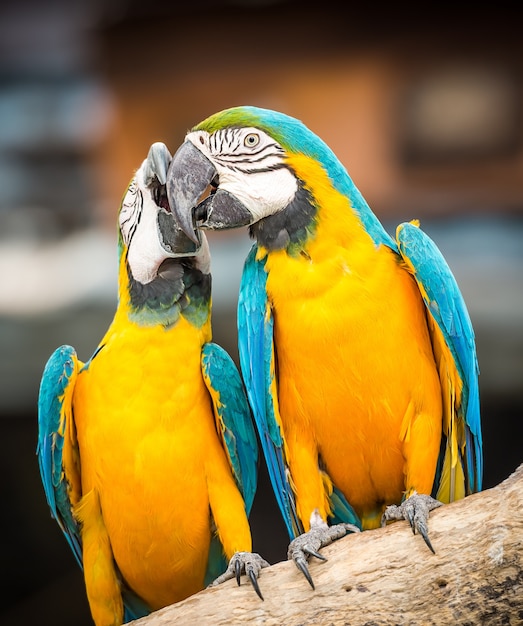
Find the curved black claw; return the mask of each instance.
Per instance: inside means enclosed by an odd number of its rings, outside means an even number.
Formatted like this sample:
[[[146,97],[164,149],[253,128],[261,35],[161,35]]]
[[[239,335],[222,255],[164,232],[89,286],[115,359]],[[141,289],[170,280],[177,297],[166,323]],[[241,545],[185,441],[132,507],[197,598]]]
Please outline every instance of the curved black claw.
[[[435,552],[428,535],[428,520],[430,511],[444,504],[428,495],[414,493],[399,506],[395,505],[388,506],[384,512],[382,517],[381,524],[383,526],[389,521],[400,520],[404,519],[408,521],[414,534],[417,532],[421,535],[429,549],[435,554]]]
[[[293,559],[296,565],[304,575],[313,590],[315,589],[315,586],[307,566],[307,562],[304,558],[298,557]]]
[[[240,581],[242,570],[242,564],[240,559],[236,559],[234,563],[235,569],[235,575],[238,587],[239,585],[240,587]]]
[[[312,556],[326,562],[327,558],[320,554],[318,550],[330,544],[334,541],[344,536],[349,532],[359,532],[359,528],[351,524],[345,523],[335,525],[330,527],[325,523],[320,523],[296,538],[289,544],[287,557],[290,561],[292,559],[296,566],[303,574],[309,583],[312,589],[316,589],[307,565],[308,558]]]
[[[324,556],[318,552],[310,549],[304,546],[303,550],[307,555],[312,556],[319,559],[320,560],[327,561],[328,559]]]
[[[230,560],[226,571],[212,582],[208,587],[216,586],[235,577],[239,587],[240,584],[241,574],[245,573],[248,577],[255,591],[262,601],[264,599],[258,584],[258,577],[261,569],[271,565],[259,555],[255,553],[245,552],[236,552]]]
[[[258,584],[257,576],[253,569],[248,569],[248,575],[252,585],[257,594],[262,601],[264,600],[264,599]]]

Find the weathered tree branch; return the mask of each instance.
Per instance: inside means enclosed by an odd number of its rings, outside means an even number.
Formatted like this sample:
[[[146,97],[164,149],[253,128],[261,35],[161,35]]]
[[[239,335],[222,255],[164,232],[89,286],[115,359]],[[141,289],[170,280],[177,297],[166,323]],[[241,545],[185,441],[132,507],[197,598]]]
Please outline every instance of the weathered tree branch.
[[[521,553],[523,538],[523,463],[510,477],[496,487],[433,511],[429,521],[429,533],[437,555],[432,554],[418,535],[414,536],[407,522],[397,522],[382,529],[347,536],[322,551],[329,559],[325,563],[311,558],[310,569],[316,588],[314,592],[292,562],[282,562],[262,571],[259,582],[265,601],[261,602],[243,576],[240,588],[234,580],[201,592],[179,603],[132,622],[133,626],[158,626],[194,624],[228,625],[253,624],[296,626],[313,624],[363,626],[486,625],[490,626],[523,624],[523,574]]]

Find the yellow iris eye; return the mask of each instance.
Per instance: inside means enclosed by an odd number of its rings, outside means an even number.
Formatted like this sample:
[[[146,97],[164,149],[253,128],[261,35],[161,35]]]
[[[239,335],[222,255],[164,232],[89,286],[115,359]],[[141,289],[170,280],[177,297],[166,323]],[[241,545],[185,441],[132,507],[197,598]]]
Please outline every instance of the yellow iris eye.
[[[244,145],[247,147],[254,147],[259,143],[260,139],[258,134],[254,133],[247,134],[244,140]]]

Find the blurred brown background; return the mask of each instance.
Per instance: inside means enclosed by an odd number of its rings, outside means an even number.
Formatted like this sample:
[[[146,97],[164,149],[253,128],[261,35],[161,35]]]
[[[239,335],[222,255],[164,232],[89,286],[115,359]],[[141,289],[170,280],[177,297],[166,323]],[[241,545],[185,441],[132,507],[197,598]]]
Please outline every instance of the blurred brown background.
[[[334,149],[371,206],[392,234],[398,222],[417,217],[444,253],[459,282],[475,327],[481,372],[486,488],[499,483],[521,463],[523,400],[523,45],[518,14],[503,4],[417,11],[340,2],[194,0],[190,3],[122,1],[4,1],[0,7],[0,419],[3,447],[0,466],[3,479],[0,560],[3,577],[0,624],[37,623],[42,625],[91,624],[81,574],[55,522],[50,517],[38,474],[36,455],[38,385],[45,362],[54,349],[65,342],[75,346],[82,360],[88,359],[112,318],[116,301],[116,214],[127,183],[153,141],[162,140],[174,151],[190,127],[217,110],[242,103],[277,109],[301,119]],[[211,236],[214,277],[214,338],[236,357],[235,308],[241,266],[250,244],[245,230]],[[286,538],[263,473],[252,519],[255,548],[272,562],[285,558]]]

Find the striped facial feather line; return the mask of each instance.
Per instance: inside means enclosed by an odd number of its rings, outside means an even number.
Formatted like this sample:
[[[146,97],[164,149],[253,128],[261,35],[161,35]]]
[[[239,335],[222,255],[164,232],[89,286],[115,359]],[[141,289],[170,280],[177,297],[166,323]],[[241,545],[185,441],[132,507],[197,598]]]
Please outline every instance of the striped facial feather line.
[[[246,152],[236,152],[232,154],[218,155],[227,158],[231,158],[237,161],[243,160],[252,162],[261,161],[267,158],[273,157],[280,158],[284,154],[282,150],[277,150],[273,152],[267,153],[267,151],[275,146],[265,146],[264,149],[257,152],[250,153]]]
[[[275,143],[265,144],[256,150],[252,149],[248,151],[244,150],[242,146],[239,145],[234,147],[229,144],[215,149],[211,146],[211,154],[217,158],[229,158],[234,159],[243,158],[247,158],[259,160],[271,156],[280,156],[284,154],[284,152],[279,145]]]
[[[258,158],[251,158],[242,156],[237,159],[237,155],[218,155],[213,157],[215,161],[221,165],[229,167],[238,166],[242,164],[248,164],[253,165],[257,164],[262,165],[267,165],[267,162],[271,162],[274,164],[282,163],[281,154],[271,153]]]
[[[209,148],[214,153],[219,153],[225,150],[235,150],[240,147],[241,141],[241,137],[239,132],[233,132],[239,129],[224,129],[223,131],[219,131],[214,133],[209,136]]]
[[[284,153],[281,147],[277,143],[273,142],[262,145],[261,144],[257,150],[252,147],[248,150],[243,150],[244,145],[231,146],[229,145],[220,147],[222,148],[216,151],[219,154],[225,150],[225,154],[222,156],[247,157],[258,157],[258,155],[262,155],[269,150],[274,149],[276,154],[282,154]]]
[[[211,148],[211,153],[216,164],[233,171],[249,174],[271,171],[285,166],[282,160],[284,152],[278,144],[272,141],[268,143],[250,151],[246,150],[241,139],[240,133],[236,132],[233,134],[230,128],[225,130],[223,134],[228,131],[234,136],[228,138],[227,146],[224,142],[214,142],[215,147],[220,144],[220,148],[215,151]],[[215,133],[212,137],[221,133]],[[234,138],[234,143],[230,140]]]
[[[254,174],[268,172],[272,172],[281,169],[291,169],[284,163],[280,162],[262,167],[252,167],[228,166],[228,169],[235,172],[239,172],[245,174]]]
[[[225,128],[208,135],[209,149],[212,154],[216,156],[225,154],[230,155],[256,156],[270,149],[275,148],[277,152],[283,153],[283,150],[279,144],[263,132],[256,129],[244,128]],[[248,146],[244,143],[245,137],[254,134],[260,134],[263,142],[259,145]],[[246,151],[245,148],[251,148]]]
[[[257,153],[253,153],[251,154],[243,152],[238,152],[230,154],[220,154],[213,157],[218,161],[237,163],[245,162],[254,163],[263,161],[272,157],[276,159],[280,160],[283,154],[283,151],[279,151],[263,154],[261,153],[267,150],[265,148]],[[268,150],[273,146],[267,146]]]
[[[130,185],[123,201],[119,216],[120,229],[125,244],[129,247],[134,234],[141,219],[143,207],[143,195],[134,178]]]

